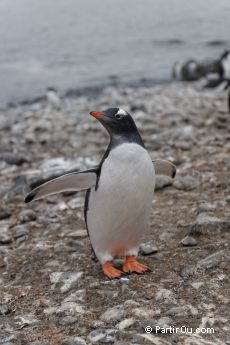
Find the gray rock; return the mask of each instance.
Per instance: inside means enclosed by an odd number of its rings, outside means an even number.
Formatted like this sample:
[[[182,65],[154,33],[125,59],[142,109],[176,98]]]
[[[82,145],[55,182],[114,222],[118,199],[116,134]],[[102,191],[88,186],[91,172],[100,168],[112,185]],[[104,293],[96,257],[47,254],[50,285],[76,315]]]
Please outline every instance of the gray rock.
[[[181,272],[182,277],[187,277],[197,275],[201,273],[202,273],[203,270],[218,267],[223,262],[229,262],[230,260],[230,256],[228,256],[223,250],[218,252],[217,252],[199,261],[198,262],[196,265],[189,265],[183,268]]]
[[[157,326],[161,327],[159,328],[164,328],[164,329],[168,327],[170,326],[168,325],[172,325],[172,319],[169,317],[161,317],[157,322]]]
[[[9,152],[5,152],[1,154],[0,158],[1,158],[7,163],[11,165],[17,165],[19,166],[23,164],[24,163],[29,162],[28,158],[23,156],[19,154],[13,154]]]
[[[30,314],[26,314],[24,315],[20,315],[15,318],[17,320],[16,323],[21,326],[29,325],[33,325],[39,322],[39,320],[34,316],[36,315]]]
[[[66,234],[67,237],[76,238],[83,238],[88,236],[88,233],[86,229],[79,229],[81,230],[72,231]]]
[[[197,241],[194,237],[187,235],[189,236],[184,237],[181,241],[181,243],[185,246],[195,246],[197,245]]]
[[[49,344],[48,340],[36,340],[34,341],[32,341],[25,344],[27,345],[49,345]]]
[[[1,221],[0,224],[0,244],[6,244],[11,242],[12,240],[12,236],[9,230],[9,222],[7,221]]]
[[[0,209],[0,220],[8,218],[12,215],[12,212],[8,210]],[[1,197],[1,193],[0,191],[0,195]]]
[[[132,318],[129,318],[125,319],[119,322],[116,326],[116,328],[120,330],[121,331],[125,330],[125,329],[129,328],[135,324],[136,322],[136,320]]]
[[[18,218],[22,224],[23,223],[28,222],[36,220],[36,215],[34,211],[29,209],[25,210],[24,210],[19,213]]]
[[[15,226],[12,230],[13,236],[15,239],[29,235],[29,231],[27,227],[24,225],[19,225]]]
[[[151,318],[155,315],[155,311],[149,308],[140,307],[138,308],[134,308],[132,311],[132,313],[135,317],[143,319],[144,318],[146,319]]]
[[[216,207],[215,205],[207,202],[203,202],[199,204],[197,211],[198,213],[209,212],[215,211]]]
[[[81,197],[77,197],[73,199],[72,199],[68,202],[68,206],[72,209],[78,209],[83,207],[84,203],[84,199]]]
[[[69,271],[65,272],[54,272],[50,274],[50,279],[51,283],[55,284],[61,283],[63,284],[60,289],[61,292],[64,293],[68,292],[79,280],[82,277],[83,273],[82,271]]]
[[[142,243],[140,246],[140,251],[142,255],[148,255],[158,252],[158,248],[154,245],[150,243]]]
[[[86,293],[86,289],[83,289],[75,291],[68,296],[64,299],[64,302],[72,301],[76,302],[74,301],[79,301],[83,302],[85,299]]]
[[[199,214],[195,222],[191,224],[191,229],[190,233],[193,234],[203,234],[221,232],[230,231],[230,221],[221,219],[207,215],[206,213],[203,213]]]
[[[140,322],[140,326],[145,330],[146,327],[150,326],[153,332],[156,332],[156,329],[159,334],[161,332],[159,328],[165,329],[171,325],[172,325],[172,319],[169,317],[163,317],[158,320],[153,319],[145,320],[144,320]]]
[[[16,342],[18,339],[18,334],[17,332],[13,332],[12,330],[11,334],[6,336],[7,337],[0,338],[0,344],[3,345],[8,344],[6,343],[13,344],[11,343],[16,344]]]
[[[197,290],[201,287],[205,285],[204,284],[206,283],[202,282],[196,281],[198,282],[193,282],[190,284],[193,288]]]
[[[3,305],[0,305],[0,315],[5,315],[10,313],[11,311],[11,307],[10,309],[9,305],[5,304],[1,304]]]
[[[173,292],[172,291],[167,289],[162,288],[158,290],[155,295],[155,300],[158,301],[163,299],[168,300],[170,299],[171,300],[173,296]]]
[[[84,314],[86,313],[85,307],[81,305],[76,303],[77,302],[63,302],[60,307],[56,308],[55,313],[59,314],[60,313],[65,313],[67,315]]]
[[[222,251],[219,251],[210,255],[204,259],[200,260],[197,264],[198,269],[199,268],[202,268],[207,269],[217,267],[221,264],[220,263],[225,261],[229,262],[230,260],[230,256],[227,255],[224,250],[220,250]]]
[[[164,187],[172,185],[173,179],[171,177],[163,175],[156,175],[155,188],[155,190],[159,190],[164,188]]]
[[[75,317],[70,315],[68,315],[66,316],[61,319],[60,318],[59,324],[65,326],[69,326],[75,324],[78,320],[79,319]]]
[[[69,337],[65,339],[64,339],[61,344],[62,345],[87,345],[84,339],[80,337]]]
[[[121,284],[122,285],[128,285],[130,281],[130,279],[126,277],[121,277],[119,280],[119,281]]]
[[[188,313],[187,312],[182,306],[177,306],[179,307],[173,307],[166,312],[166,314],[172,317],[179,317],[184,316]]]
[[[96,343],[111,343],[117,340],[117,339],[119,335],[119,331],[114,329],[99,329],[91,332],[90,333],[87,338],[89,342]]]
[[[178,189],[187,191],[192,190],[198,187],[199,185],[199,181],[196,179],[191,177],[187,177],[177,176],[174,182],[173,181],[173,186]]]
[[[126,311],[120,307],[113,307],[108,309],[103,313],[100,318],[103,321],[108,323],[111,322],[116,321],[120,321],[124,318],[126,317]]]

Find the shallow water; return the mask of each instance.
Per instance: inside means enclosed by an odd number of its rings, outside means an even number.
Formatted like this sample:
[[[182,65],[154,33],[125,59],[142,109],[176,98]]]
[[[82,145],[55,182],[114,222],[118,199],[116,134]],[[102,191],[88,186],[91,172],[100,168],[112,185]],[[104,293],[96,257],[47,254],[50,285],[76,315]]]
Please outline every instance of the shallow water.
[[[51,86],[56,87],[62,93],[71,88],[80,88],[87,85],[96,85],[107,82],[111,76],[117,77],[119,81],[134,81],[141,78],[160,79],[169,79],[172,65],[176,61],[183,61],[191,57],[200,58],[215,58],[226,48],[230,45],[230,23],[229,19],[230,9],[230,0],[187,1],[181,0],[73,0],[0,0],[0,40],[1,44],[0,63],[0,106],[4,106],[8,102],[31,98],[44,94],[46,88]],[[215,40],[222,41],[217,44],[207,44]]]

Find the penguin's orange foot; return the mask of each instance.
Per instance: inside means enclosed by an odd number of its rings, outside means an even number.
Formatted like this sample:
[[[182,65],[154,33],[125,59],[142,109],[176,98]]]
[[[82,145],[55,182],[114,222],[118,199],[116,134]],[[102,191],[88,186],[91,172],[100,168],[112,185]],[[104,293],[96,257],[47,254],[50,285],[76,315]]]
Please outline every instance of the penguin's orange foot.
[[[102,266],[103,271],[106,276],[110,279],[116,278],[120,278],[120,277],[123,273],[123,272],[117,269],[112,266],[112,261],[109,261],[105,262]]]
[[[150,270],[150,269],[147,265],[137,262],[136,257],[135,255],[130,255],[126,257],[123,267],[123,271],[127,273],[135,272],[138,273],[144,273],[146,271]]]

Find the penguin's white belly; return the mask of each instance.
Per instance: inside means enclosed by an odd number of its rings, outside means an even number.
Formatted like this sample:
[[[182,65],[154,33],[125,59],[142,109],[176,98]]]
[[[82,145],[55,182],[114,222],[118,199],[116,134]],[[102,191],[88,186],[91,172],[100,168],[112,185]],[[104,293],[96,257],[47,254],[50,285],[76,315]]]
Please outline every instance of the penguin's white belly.
[[[113,149],[103,163],[98,187],[96,191],[92,188],[90,194],[87,217],[87,224],[92,245],[96,255],[102,263],[115,257],[137,252],[143,235],[146,229],[154,192],[155,176],[153,164],[149,155],[146,150],[137,144],[131,143],[125,143]]]

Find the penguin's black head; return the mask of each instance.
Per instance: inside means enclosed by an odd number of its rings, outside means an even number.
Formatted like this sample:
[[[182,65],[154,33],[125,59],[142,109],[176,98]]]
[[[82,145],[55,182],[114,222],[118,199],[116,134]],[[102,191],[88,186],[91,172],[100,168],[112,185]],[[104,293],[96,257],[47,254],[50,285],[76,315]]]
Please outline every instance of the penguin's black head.
[[[133,119],[129,113],[124,110],[120,108],[110,108],[100,112],[95,112],[97,111],[90,112],[91,115],[99,120],[103,126],[104,126],[111,136],[114,135],[121,135],[125,134],[127,135],[132,132],[137,131],[137,128]]]

